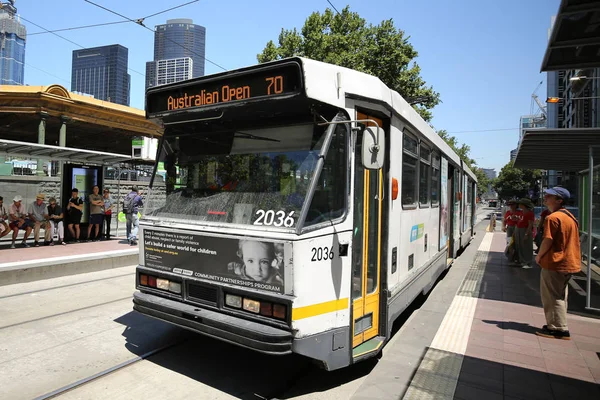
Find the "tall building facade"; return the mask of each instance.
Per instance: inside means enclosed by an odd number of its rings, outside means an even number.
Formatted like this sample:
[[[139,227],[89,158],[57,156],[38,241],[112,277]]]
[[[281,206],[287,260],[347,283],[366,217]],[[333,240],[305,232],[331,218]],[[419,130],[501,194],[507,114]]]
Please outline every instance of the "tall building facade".
[[[129,106],[130,102],[130,90],[131,76],[127,73],[128,67],[128,49],[120,45],[109,45],[99,47],[76,50],[73,51],[72,60],[71,91],[78,92],[91,95],[98,99],[115,103]]]
[[[571,70],[551,71],[547,72],[547,96],[558,98],[558,103],[547,103],[547,128],[573,128],[596,127],[600,126],[600,114],[598,109],[600,97],[600,69],[596,68],[582,70]],[[548,170],[543,172],[542,187],[562,186],[568,189],[572,196],[571,202],[577,205],[578,187],[577,171]],[[550,38],[556,17],[552,17],[550,27],[548,31],[548,40]]]
[[[205,54],[206,28],[196,24],[190,19],[171,19],[165,24],[157,25],[155,29],[154,54],[154,60],[146,63],[146,89],[153,86],[180,81],[186,79],[204,76],[205,68]]]
[[[20,23],[20,19],[16,14],[17,10],[14,4],[15,0],[9,0],[0,2],[0,84],[7,85],[24,85],[24,79],[25,47],[26,43],[26,27]]]

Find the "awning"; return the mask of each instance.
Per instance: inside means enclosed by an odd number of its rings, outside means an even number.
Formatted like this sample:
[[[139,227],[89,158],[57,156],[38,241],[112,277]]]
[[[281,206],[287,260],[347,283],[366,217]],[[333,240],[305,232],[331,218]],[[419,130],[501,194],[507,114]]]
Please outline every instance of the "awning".
[[[556,18],[542,64],[541,71],[549,71],[586,68],[600,66],[600,0],[562,0]]]
[[[581,171],[589,168],[589,146],[600,146],[600,128],[564,128],[562,129],[527,129],[522,137],[514,164],[516,168],[531,169],[543,169],[573,171]]]
[[[74,163],[104,165],[114,165],[132,160],[132,156],[73,148],[16,141],[0,139],[0,155],[7,156],[27,157],[48,159],[54,161],[65,161]]]

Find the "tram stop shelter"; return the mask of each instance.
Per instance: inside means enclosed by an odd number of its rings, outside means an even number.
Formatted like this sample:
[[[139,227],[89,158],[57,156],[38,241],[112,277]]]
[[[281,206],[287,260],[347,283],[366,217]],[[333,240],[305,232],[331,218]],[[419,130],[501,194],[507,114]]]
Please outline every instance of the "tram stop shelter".
[[[65,188],[71,184],[63,170],[69,163],[100,168],[106,166],[119,166],[123,163],[141,163],[145,161],[133,157],[132,141],[141,138],[159,138],[164,130],[154,122],[147,119],[143,110],[99,100],[92,97],[70,92],[60,85],[40,86],[26,86],[0,85],[0,157],[19,157],[37,160],[36,176],[46,177],[46,173],[43,169],[44,162],[51,161],[59,167],[55,174],[60,178],[63,205]]]
[[[587,267],[586,288],[586,309],[600,311],[600,248],[600,128],[558,128],[556,129],[526,129],[520,143],[514,164],[516,168],[574,171],[579,173],[579,215],[582,255]],[[597,22],[600,18],[600,0],[562,0],[555,20],[542,64],[541,72],[562,70],[600,68],[600,26]]]

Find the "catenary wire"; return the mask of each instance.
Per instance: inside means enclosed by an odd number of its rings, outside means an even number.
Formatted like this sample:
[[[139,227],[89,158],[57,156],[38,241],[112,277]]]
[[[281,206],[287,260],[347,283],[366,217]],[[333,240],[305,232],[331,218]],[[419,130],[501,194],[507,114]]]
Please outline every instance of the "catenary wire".
[[[90,24],[82,26],[72,27],[52,30],[50,31],[44,31],[31,33],[27,34],[30,36],[50,33],[66,31],[83,29],[95,27],[126,23],[131,21],[113,21],[115,22],[110,22],[94,24]],[[199,1],[200,0],[194,0],[189,2],[157,12],[141,18],[143,20],[165,13]]]
[[[151,32],[155,33],[155,30],[144,25],[143,23],[143,19],[134,20],[106,7],[88,0],[83,0],[86,2],[104,10],[111,13],[119,16],[127,20],[143,27]],[[168,38],[164,37],[168,41],[180,47],[199,57],[201,57],[206,61],[212,64],[217,67],[221,68],[222,70],[227,71],[226,68],[218,64],[188,48],[183,45]]]
[[[92,24],[81,26],[65,28],[52,30],[36,32],[32,33],[28,33],[28,36],[31,36],[43,34],[59,32],[74,30],[84,29],[89,28],[103,26],[126,23],[129,21],[114,21],[116,22],[111,22],[95,24]]]
[[[338,14],[340,14],[338,10],[337,9],[330,0],[327,0],[327,1],[333,8],[337,13]]]
[[[54,32],[52,32],[42,26],[31,21],[25,18],[21,15],[20,18],[25,21],[56,36],[83,49],[87,48],[83,46]],[[128,67],[128,71],[129,70],[138,74],[145,77],[145,74],[142,73],[138,71]]]

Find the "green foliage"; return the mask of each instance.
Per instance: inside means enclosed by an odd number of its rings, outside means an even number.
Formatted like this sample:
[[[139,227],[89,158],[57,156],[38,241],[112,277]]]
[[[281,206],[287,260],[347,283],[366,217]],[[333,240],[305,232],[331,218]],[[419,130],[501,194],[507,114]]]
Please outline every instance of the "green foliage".
[[[295,28],[291,30],[282,29],[277,44],[270,40],[261,53],[257,55],[257,60],[261,63],[294,56],[300,56],[357,70],[376,76],[389,87],[398,92],[408,101],[415,104],[413,106],[426,121],[430,120],[432,115],[430,110],[440,102],[439,93],[435,92],[432,87],[427,87],[420,74],[420,68],[414,60],[418,54],[402,31],[395,27],[392,19],[382,21],[379,25],[367,24],[365,20],[347,6],[338,14],[327,8],[324,13],[314,12],[307,19],[300,32]]]
[[[457,140],[454,136],[450,136],[446,130],[439,130],[437,132],[440,137],[454,150],[468,167],[473,170],[476,164],[475,160],[470,158],[470,146],[463,144],[459,146]]]
[[[509,161],[502,169],[498,177],[494,183],[494,188],[498,193],[500,198],[505,199],[518,198],[527,197],[530,189],[537,190],[537,180],[541,179],[541,170],[529,170],[514,168],[513,161]]]
[[[440,130],[436,132],[459,156],[463,161],[473,172],[477,176],[478,196],[480,196],[488,191],[488,186],[494,182],[485,175],[482,169],[477,166],[475,160],[470,158],[470,146],[463,144],[459,145],[456,137],[450,136],[446,130]]]

